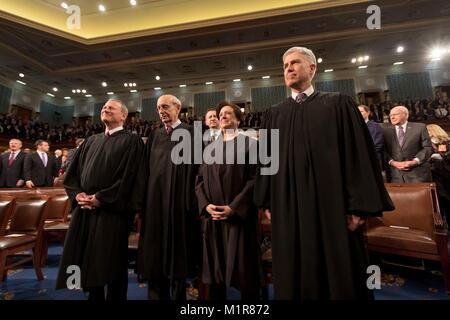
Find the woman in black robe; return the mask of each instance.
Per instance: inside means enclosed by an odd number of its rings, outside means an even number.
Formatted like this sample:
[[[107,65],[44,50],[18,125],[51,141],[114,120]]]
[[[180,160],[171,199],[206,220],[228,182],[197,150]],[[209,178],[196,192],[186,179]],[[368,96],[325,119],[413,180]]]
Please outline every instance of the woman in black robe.
[[[226,287],[234,287],[241,291],[241,296],[243,300],[259,298],[262,275],[260,259],[260,250],[258,238],[258,212],[252,200],[256,171],[256,165],[249,164],[250,151],[256,152],[256,141],[238,133],[238,127],[241,120],[241,111],[237,106],[224,102],[219,105],[220,124],[224,134],[206,148],[217,151],[223,149],[222,163],[202,164],[197,178],[196,191],[202,222],[203,256],[202,275],[202,281],[210,286],[210,300],[226,300]],[[245,152],[245,164],[238,164],[238,156]],[[227,164],[227,156],[234,161]]]

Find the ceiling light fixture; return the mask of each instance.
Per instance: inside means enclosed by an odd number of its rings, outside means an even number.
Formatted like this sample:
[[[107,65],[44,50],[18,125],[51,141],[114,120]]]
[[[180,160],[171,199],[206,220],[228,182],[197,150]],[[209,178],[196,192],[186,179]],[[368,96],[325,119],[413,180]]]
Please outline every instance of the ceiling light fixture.
[[[161,87],[155,87],[154,90],[161,90]]]
[[[56,96],[50,93],[46,93],[48,96],[54,97]]]
[[[104,12],[106,11],[106,7],[102,4],[101,3],[98,7],[99,11]]]
[[[114,92],[107,92],[107,95],[114,95]]]
[[[270,76],[262,76],[262,79],[270,79]]]
[[[214,83],[210,81],[211,82],[205,82],[206,85],[210,85]]]
[[[102,87],[107,87],[108,83],[107,85],[107,82],[102,82]]]
[[[178,86],[181,88],[186,87],[186,84],[182,84]]]
[[[130,4],[133,6],[136,6],[137,5],[137,1],[135,0],[130,0]]]
[[[160,76],[158,75],[154,77],[156,78],[155,79],[158,81],[160,80]]]
[[[253,70],[253,66],[252,65],[248,65],[247,68],[249,71]]]
[[[68,100],[72,98],[68,96],[67,96],[63,98],[66,100]]]
[[[333,69],[325,69],[324,72],[332,72],[335,70]]]
[[[19,84],[26,85],[26,83],[22,81],[18,80],[15,81],[19,83]]]
[[[68,4],[64,2],[62,2],[61,5],[62,8],[67,9],[68,9]]]
[[[317,60],[318,63],[322,63],[323,61],[323,60],[320,56]]]
[[[234,79],[233,82],[240,82],[242,80],[240,79]]]
[[[23,73],[19,73],[19,77],[23,78],[25,75]]]
[[[405,63],[402,61],[398,61],[400,62],[394,62],[393,65],[401,65]]]
[[[398,46],[396,50],[397,53],[402,53],[404,51],[404,47],[402,46]]]
[[[367,65],[362,65],[357,67],[360,69],[364,69],[368,67]]]

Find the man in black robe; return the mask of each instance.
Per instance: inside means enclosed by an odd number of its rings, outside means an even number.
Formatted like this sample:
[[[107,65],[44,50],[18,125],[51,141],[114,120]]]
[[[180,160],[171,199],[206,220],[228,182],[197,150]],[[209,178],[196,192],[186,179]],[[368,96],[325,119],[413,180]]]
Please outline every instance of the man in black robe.
[[[353,99],[343,94],[318,92],[310,84],[316,70],[316,59],[311,50],[300,47],[294,47],[285,52],[283,57],[285,84],[293,90],[291,97],[267,110],[262,128],[270,130],[279,129],[279,141],[269,141],[269,146],[279,143],[279,170],[273,175],[258,175],[255,187],[255,202],[271,217],[272,227],[273,279],[275,299],[367,299],[374,296],[366,287],[366,254],[361,226],[368,216],[380,216],[384,210],[393,210],[393,205],[385,189],[370,134]]]
[[[124,130],[123,125],[128,113],[126,106],[119,100],[111,99],[106,102],[101,111],[101,118],[106,127],[106,131],[89,137],[80,147],[76,153],[65,178],[64,185],[71,200],[76,201],[77,205],[73,211],[70,225],[66,239],[57,281],[57,288],[66,288],[67,277],[71,274],[66,272],[69,265],[77,265],[81,270],[81,286],[88,295],[88,300],[105,300],[105,287],[107,300],[126,300],[128,275],[127,262],[128,236],[136,212],[140,210],[139,200],[133,197],[133,188],[139,167],[138,164],[143,153],[144,147],[142,139],[138,136]]]
[[[181,122],[178,118],[182,103],[174,95],[162,95],[157,102],[157,110],[164,126],[154,131],[147,142],[146,151],[147,163],[146,168],[147,174],[146,203],[142,219],[142,225],[138,253],[138,272],[144,280],[148,280],[148,298],[152,300],[186,300],[186,277],[194,271],[194,266],[198,265],[199,255],[201,248],[199,224],[196,213],[195,184],[196,168],[191,160],[186,163],[175,164],[172,158],[172,150],[178,143],[178,139],[172,140],[172,135],[187,134],[191,140],[193,136],[192,127]]]

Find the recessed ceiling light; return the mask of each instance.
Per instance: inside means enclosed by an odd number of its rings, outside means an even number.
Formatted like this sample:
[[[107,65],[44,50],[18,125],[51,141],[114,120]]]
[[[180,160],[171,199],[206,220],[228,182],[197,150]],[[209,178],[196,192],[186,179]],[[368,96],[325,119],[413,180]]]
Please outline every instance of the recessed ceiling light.
[[[92,97],[92,95],[90,94],[86,94],[85,97]]]
[[[155,87],[154,90],[161,90],[161,87]]]
[[[355,58],[354,57],[351,61],[351,63],[356,63],[357,59]]]
[[[85,89],[82,89],[81,91],[84,95],[87,91]]]
[[[442,59],[438,57],[436,58],[432,58],[431,61],[439,61]]]
[[[48,96],[54,97],[56,96],[50,93],[46,93]]]
[[[106,7],[102,4],[101,3],[98,7],[99,11],[104,12],[106,11]]]
[[[206,85],[210,85],[214,83],[210,81],[211,82],[205,82]]]
[[[138,91],[135,89],[130,90],[131,93],[136,93]]]
[[[129,85],[126,83],[124,83],[124,87],[127,87]]]
[[[55,92],[59,91],[58,90],[58,88],[54,87],[52,90]]]
[[[19,73],[19,77],[23,78],[25,75],[23,73]]]
[[[72,98],[68,96],[67,96],[63,98],[66,100],[68,100]]]
[[[130,0],[130,4],[133,6],[136,6],[137,5],[137,1],[135,0]]]
[[[322,63],[323,61],[323,59],[319,57],[317,60],[318,63]]]
[[[402,61],[398,61],[400,62],[394,62],[393,65],[401,65],[405,63]]]
[[[107,95],[113,95],[115,93],[113,92],[107,92]]]
[[[186,84],[182,84],[178,86],[181,88],[186,87]]]
[[[128,86],[131,87],[133,86],[133,83],[128,83]]]
[[[359,69],[364,69],[368,67],[367,65],[361,65],[363,66],[358,66]]]
[[[15,81],[23,85],[26,85],[26,83],[22,81],[18,80]]]
[[[364,61],[368,61],[369,60],[369,56],[367,55],[365,56],[364,57]]]
[[[81,90],[79,89],[76,90],[77,93],[81,93]]]
[[[158,75],[154,77],[156,78],[155,79],[159,81],[160,80],[160,76]]]
[[[333,69],[325,69],[324,72],[332,72],[335,70]]]
[[[62,2],[61,5],[62,8],[67,9],[68,8],[68,4],[64,2]]]
[[[74,89],[73,88],[72,93],[76,93],[76,90]]]
[[[262,79],[270,79],[270,76],[262,76]]]
[[[236,82],[240,82],[242,80],[240,79],[235,79],[232,81]]]
[[[133,83],[132,86],[135,87],[138,85],[135,83]]]
[[[247,68],[250,72],[253,68],[253,66],[252,65],[248,65]]]
[[[102,86],[105,87],[107,87],[107,82],[102,82]]]
[[[400,53],[404,51],[404,47],[402,46],[398,46],[396,50],[398,54],[399,53]]]

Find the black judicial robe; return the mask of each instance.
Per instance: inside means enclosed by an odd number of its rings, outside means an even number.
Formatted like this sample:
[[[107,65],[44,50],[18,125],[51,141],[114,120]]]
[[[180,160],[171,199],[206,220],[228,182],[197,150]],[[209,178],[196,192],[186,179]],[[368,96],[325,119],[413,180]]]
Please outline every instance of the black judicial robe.
[[[366,271],[367,257],[363,240],[362,227],[352,232],[347,229],[346,215],[352,214],[364,217],[382,215],[383,211],[393,210],[393,204],[384,186],[370,134],[353,99],[343,94],[319,92],[315,91],[302,105],[290,98],[266,111],[262,128],[279,130],[279,169],[277,174],[269,176],[258,175],[255,190],[255,201],[258,207],[270,208],[272,215],[273,280],[276,299],[366,299],[374,297],[366,288]]]
[[[200,167],[196,185],[196,192],[199,210],[202,220],[203,259],[202,270],[202,281],[207,284],[225,284],[229,287],[233,287],[244,291],[258,290],[263,279],[258,234],[258,210],[253,202],[253,195],[257,164],[249,164],[249,144],[257,142],[245,136],[246,145],[245,149],[237,147],[236,138],[231,141],[223,142],[222,135],[218,140],[212,143],[223,145],[223,164],[204,164]],[[223,205],[229,205],[234,213],[228,219],[215,222],[205,209],[208,204]],[[226,154],[233,148],[235,164],[225,164]],[[246,164],[237,164],[237,152],[245,152]]]
[[[139,242],[137,265],[137,273],[141,275],[144,280],[157,281],[167,278],[172,279],[183,279],[194,272],[199,263],[201,248],[199,222],[196,210],[195,187],[195,178],[198,166],[192,164],[173,164],[171,157],[172,148],[180,142],[171,140],[171,136],[166,135],[165,128],[159,128],[150,136],[146,146],[146,189],[144,210],[142,214],[142,224]],[[182,123],[173,130],[172,134],[183,129],[189,131],[191,136],[191,145],[193,149],[193,131],[192,126]],[[193,158],[193,150],[190,154]]]
[[[71,275],[66,273],[67,267],[71,265],[78,265],[81,270],[81,288],[103,286],[123,276],[127,271],[127,258],[128,236],[134,217],[134,212],[139,209],[136,205],[133,187],[139,168],[138,164],[144,150],[144,144],[140,137],[124,130],[113,133],[108,139],[103,133],[89,137],[78,149],[68,170],[64,183],[67,192],[71,200],[75,201],[75,197],[78,193],[95,194],[102,205],[94,210],[82,209],[77,205],[73,211],[69,229],[66,238],[57,281],[57,288],[66,288],[66,278]]]

